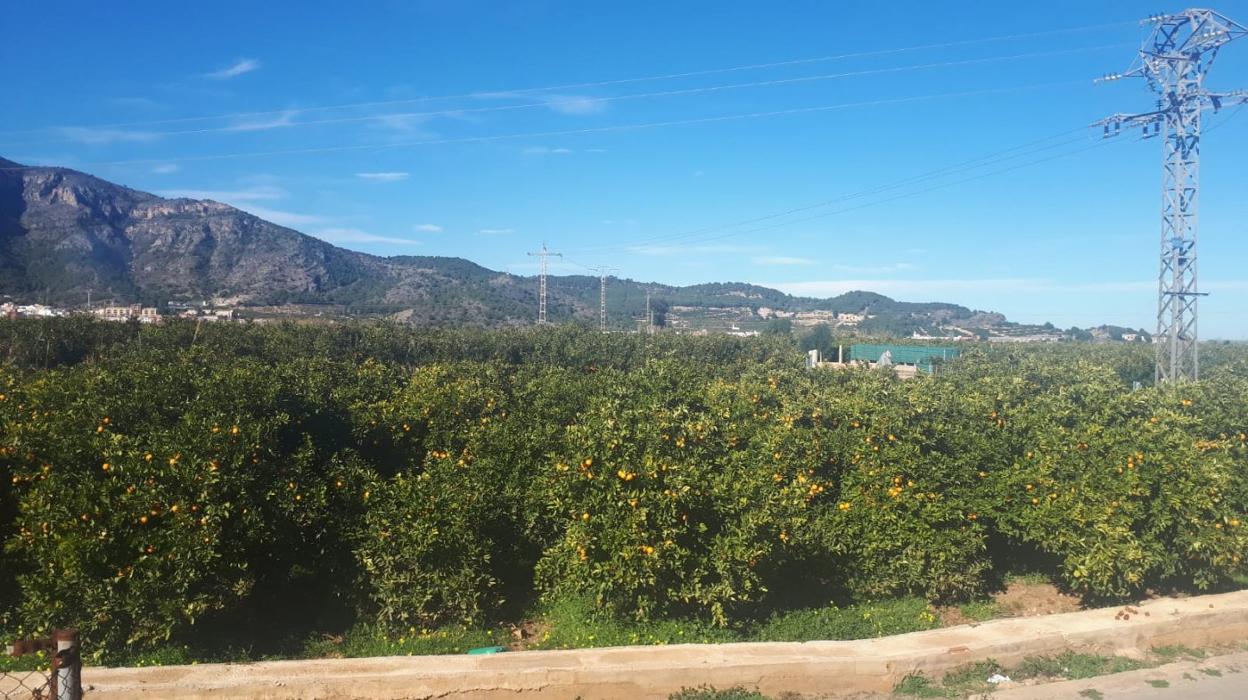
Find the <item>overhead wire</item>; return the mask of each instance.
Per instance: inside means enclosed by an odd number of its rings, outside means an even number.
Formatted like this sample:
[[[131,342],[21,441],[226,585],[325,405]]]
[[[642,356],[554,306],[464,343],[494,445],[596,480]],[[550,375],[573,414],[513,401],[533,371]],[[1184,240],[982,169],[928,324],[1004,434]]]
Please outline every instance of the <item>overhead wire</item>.
[[[1003,87],[871,100],[820,106],[793,108],[653,122],[557,130],[464,137],[429,139],[402,142],[376,143],[221,153],[193,156],[167,156],[163,157],[89,162],[83,165],[121,165],[179,163],[247,158],[315,154],[336,152],[365,151],[381,152],[398,149],[432,145],[479,143],[528,138],[537,138],[631,131],[726,122],[740,120],[825,112],[864,107],[912,103],[933,100],[999,94],[1045,88],[1087,84],[1086,80],[1080,79]]]
[[[852,206],[797,219],[793,219],[740,231],[735,231],[683,241],[684,244],[702,244],[727,238],[772,230],[838,215],[929,193],[938,190],[1027,168],[1109,146],[1128,139],[1102,139],[1092,145],[1015,165],[945,182]],[[1008,149],[1004,149],[997,153],[1005,153],[1046,141],[1077,130],[1073,129]],[[626,250],[638,246],[637,241],[616,246],[580,250],[584,252],[607,250]],[[593,272],[598,273],[602,266],[593,266],[569,259],[565,254],[564,261],[574,266]],[[913,182],[925,178],[929,174],[921,174],[898,182]],[[759,221],[772,218],[776,215],[766,215],[748,221]],[[949,171],[960,166],[955,165],[931,172]],[[790,212],[813,208],[807,206],[786,210]],[[963,163],[982,161],[992,156],[986,156]],[[1032,150],[1024,155],[1033,155],[1045,149]],[[1068,145],[1074,141],[1064,141],[1054,146]],[[895,186],[887,185],[873,189],[881,190]],[[856,195],[847,195],[837,199],[846,199]],[[1000,162],[1006,159],[988,162]]]
[[[729,84],[583,98],[592,103],[609,103],[622,101],[682,96],[761,87],[770,87],[860,77],[986,64],[1120,48],[1134,44],[1119,43],[1094,46],[908,65],[825,74],[772,79]],[[150,132],[145,135],[154,139],[173,136],[196,135],[215,133],[238,133],[302,127],[374,122],[401,119],[426,119],[434,117],[512,111],[552,107],[550,99],[536,102],[415,112],[400,112],[297,121],[284,121],[267,124],[240,124],[192,129]],[[69,136],[35,142],[11,143],[0,145],[5,148],[24,147],[74,140]]]
[[[1205,134],[1210,133],[1224,126],[1235,118],[1248,104],[1248,102],[1241,102],[1231,113],[1221,118],[1213,125],[1204,131]]]
[[[740,231],[732,231],[711,236],[690,237],[676,241],[666,241],[667,246],[677,242],[686,245],[696,245],[738,236],[767,231],[825,218],[932,192],[941,189],[982,179],[1038,165],[1111,145],[1124,139],[1106,139],[1088,146],[1005,168],[995,170],[906,192],[893,196],[802,218],[783,221],[773,224]],[[579,250],[584,252],[634,249],[644,244],[639,240],[618,245]],[[815,208],[818,204],[788,210],[778,213],[759,217],[734,224],[762,221],[800,211]],[[827,202],[843,201],[860,195],[856,192]],[[871,192],[895,188],[895,185],[888,185],[863,192]],[[1077,139],[1056,144],[1062,146],[1084,139]],[[900,182],[911,182],[925,176],[917,176]],[[1045,149],[1039,149],[1024,155],[1033,155]],[[716,227],[703,230],[714,231]]]
[[[698,239],[692,242],[701,243],[770,230],[829,217],[927,193],[941,189],[1014,171],[1109,146],[1120,141],[1112,139],[1108,139],[1089,146],[1021,164],[947,182],[854,206],[770,225],[737,232],[732,232]]]
[[[1122,21],[989,37],[914,45],[903,47],[852,52],[814,57],[633,77],[522,88],[483,90],[455,94],[388,100],[376,100],[288,109],[280,109],[161,119],[128,121],[89,125],[66,125],[62,127],[43,127],[35,129],[0,130],[0,134],[30,133],[65,127],[116,128],[186,123],[224,119],[268,117],[337,110],[391,106],[441,100],[466,99],[611,86],[650,81],[673,80],[754,70],[761,70],[791,66],[903,53],[1080,33],[1136,25],[1134,20]]]
[[[1079,138],[1042,146],[1046,142],[1082,131],[1086,131],[1087,127],[1077,127],[975,158],[862,190],[806,205],[791,208],[752,218],[725,223],[674,234],[667,234],[634,241],[634,245],[671,242],[696,235],[783,217],[792,214],[807,211],[901,187],[910,184],[939,177],[947,174],[1026,156],[1084,140]],[[602,248],[583,248],[579,250],[597,250]]]

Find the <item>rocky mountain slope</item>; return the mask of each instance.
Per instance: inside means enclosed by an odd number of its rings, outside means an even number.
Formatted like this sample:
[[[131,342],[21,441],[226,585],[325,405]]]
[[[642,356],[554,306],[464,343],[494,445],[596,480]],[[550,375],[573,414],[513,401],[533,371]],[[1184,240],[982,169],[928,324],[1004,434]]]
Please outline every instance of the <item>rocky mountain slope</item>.
[[[336,304],[354,313],[394,313],[413,322],[503,325],[531,322],[536,304],[536,286],[530,278],[493,271],[461,258],[412,256],[380,257],[343,249],[215,201],[161,198],[66,168],[22,166],[0,158],[0,296],[73,305],[83,304],[88,292],[99,302],[160,304],[171,301],[221,300],[240,305]],[[828,300],[793,297],[773,289],[738,283],[718,283],[681,287],[648,285],[664,306],[870,313],[900,326],[931,327],[953,319],[973,319],[975,312],[953,304],[911,304],[867,292],[855,292]],[[551,278],[549,312],[552,320],[597,318],[598,279],[589,275]],[[646,287],[630,280],[610,280],[611,315],[622,320],[642,314]]]

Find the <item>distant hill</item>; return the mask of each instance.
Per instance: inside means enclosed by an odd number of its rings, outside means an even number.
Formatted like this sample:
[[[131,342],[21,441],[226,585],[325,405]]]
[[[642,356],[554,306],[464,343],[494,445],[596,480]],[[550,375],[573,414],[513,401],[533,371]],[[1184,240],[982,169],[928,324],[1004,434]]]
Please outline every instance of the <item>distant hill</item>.
[[[418,256],[382,257],[346,250],[215,201],[161,198],[66,168],[22,166],[0,158],[0,295],[77,306],[83,304],[89,291],[97,302],[164,304],[168,302],[212,300],[235,305],[265,306],[299,304],[333,305],[349,313],[390,315],[416,323],[462,323],[497,326],[532,323],[538,295],[533,278],[493,271],[461,258]],[[950,322],[1005,318],[952,304],[900,302],[865,290],[827,299],[794,297],[776,290],[744,283],[716,283],[677,287],[610,278],[610,316],[624,326],[643,314],[646,288],[661,306],[752,311],[763,308],[786,312],[819,311],[874,315],[870,322],[881,332],[904,334]],[[594,276],[551,276],[547,313],[552,321],[597,319],[600,281]]]

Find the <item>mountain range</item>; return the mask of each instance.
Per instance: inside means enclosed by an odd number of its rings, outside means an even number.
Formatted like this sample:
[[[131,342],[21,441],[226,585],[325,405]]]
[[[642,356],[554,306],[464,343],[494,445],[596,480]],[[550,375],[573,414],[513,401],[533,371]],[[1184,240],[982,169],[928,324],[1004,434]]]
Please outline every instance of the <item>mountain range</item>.
[[[390,315],[415,323],[464,323],[495,326],[530,324],[536,315],[537,287],[535,278],[494,271],[462,258],[423,256],[380,257],[338,247],[219,202],[181,198],[169,199],[124,187],[78,171],[57,167],[25,166],[0,158],[0,297],[82,306],[89,292],[97,302],[161,304],[205,301],[234,306],[330,305],[351,314]],[[852,292],[828,299],[796,297],[765,287],[740,283],[715,283],[678,287],[609,278],[609,315],[621,327],[644,315],[647,289],[661,314],[669,308],[696,316],[698,311],[736,310],[756,315],[761,308],[787,313],[820,311],[871,315],[878,330],[902,333],[956,323],[963,327],[1004,326],[1005,317],[952,304],[899,302],[872,292]],[[599,279],[591,275],[549,276],[548,315],[551,321],[598,319]]]

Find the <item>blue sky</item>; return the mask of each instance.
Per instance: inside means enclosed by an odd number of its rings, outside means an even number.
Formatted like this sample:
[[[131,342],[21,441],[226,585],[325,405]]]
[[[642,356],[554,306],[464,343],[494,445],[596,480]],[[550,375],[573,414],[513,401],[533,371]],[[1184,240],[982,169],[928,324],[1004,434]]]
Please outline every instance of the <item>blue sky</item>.
[[[1005,312],[1013,320],[1089,326],[1105,322],[1154,326],[1161,146],[1126,136],[1105,145],[1084,125],[1117,111],[1146,111],[1155,100],[1141,80],[1094,85],[1092,78],[1128,67],[1145,32],[1134,22],[1159,8],[1136,2],[989,3],[762,1],[435,0],[344,3],[133,2],[8,3],[0,71],[8,98],[0,103],[0,155],[24,162],[65,165],[159,194],[215,198],[348,248],[374,253],[463,256],[492,268],[530,275],[542,242],[567,255],[551,269],[566,274],[608,264],[622,276],[673,284],[745,280],[818,297],[863,288],[911,301],[941,300]],[[1210,117],[1204,146],[1201,222],[1202,337],[1248,338],[1248,234],[1248,117],[1229,111]],[[1248,39],[1224,48],[1210,76],[1211,89],[1248,88]],[[1216,9],[1248,24],[1248,0],[1223,0]]]

